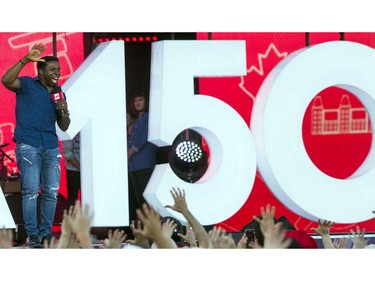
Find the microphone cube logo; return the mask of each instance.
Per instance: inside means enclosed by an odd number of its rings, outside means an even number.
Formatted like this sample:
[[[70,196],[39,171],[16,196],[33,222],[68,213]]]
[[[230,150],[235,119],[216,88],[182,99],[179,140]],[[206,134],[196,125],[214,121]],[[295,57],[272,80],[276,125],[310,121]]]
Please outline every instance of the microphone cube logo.
[[[55,102],[61,99],[60,94],[61,93],[54,93],[52,96],[54,102],[55,100]]]

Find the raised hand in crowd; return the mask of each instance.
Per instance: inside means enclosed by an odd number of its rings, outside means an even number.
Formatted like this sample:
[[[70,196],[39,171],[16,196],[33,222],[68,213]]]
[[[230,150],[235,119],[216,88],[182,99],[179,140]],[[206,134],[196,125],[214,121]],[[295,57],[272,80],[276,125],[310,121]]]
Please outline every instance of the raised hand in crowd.
[[[265,236],[265,234],[270,229],[272,230],[274,228],[275,222],[275,218],[274,220],[275,214],[275,208],[273,205],[272,207],[268,204],[267,204],[265,209],[262,205],[261,209],[261,217],[255,216],[253,216],[253,219],[258,223],[259,223],[262,234]]]
[[[136,221],[130,225],[134,238],[135,239],[130,239],[126,240],[126,242],[139,247],[146,249],[150,248],[150,242],[148,238],[142,235],[140,229],[141,231],[142,227],[141,221],[138,220]]]
[[[231,235],[228,235],[225,230],[220,227],[221,226],[217,227],[216,226],[211,230],[209,232],[209,248],[212,249],[231,249],[236,248],[236,244],[234,240]]]
[[[168,238],[172,239],[172,236],[177,225],[173,220],[168,218],[163,224],[162,222],[162,235],[165,237],[170,237]]]
[[[237,244],[237,248],[240,249],[246,249],[247,247],[247,237],[245,233],[243,233],[241,237],[241,238]]]
[[[353,249],[362,249],[366,247],[369,241],[368,238],[366,241],[364,236],[365,234],[365,228],[361,229],[363,230],[361,231],[359,226],[357,226],[356,229],[357,232],[354,232],[351,228],[349,236],[353,244]]]
[[[344,237],[340,237],[342,238],[334,238],[333,240],[333,244],[335,249],[345,249],[349,248],[347,246],[348,242],[348,238]]]
[[[61,229],[61,231],[58,243],[57,248],[70,248],[71,237],[75,235],[70,225],[67,221],[68,220],[67,217],[73,215],[74,205],[72,205],[67,208],[69,209],[64,209],[63,214]]]
[[[108,237],[104,240],[102,248],[107,249],[118,249],[122,248],[122,243],[126,240],[127,236],[127,234],[122,230],[117,229],[114,231],[111,229],[109,229],[108,232]]]
[[[4,226],[1,230],[0,228],[0,249],[12,248],[13,246],[13,234],[12,229],[6,229]]]
[[[174,186],[170,192],[174,201],[174,205],[166,205],[165,208],[169,208],[173,210],[182,214],[190,225],[195,235],[198,242],[198,246],[202,248],[208,248],[209,240],[209,235],[205,229],[191,212],[188,207],[185,196],[185,191],[179,188],[174,188]]]
[[[320,235],[322,240],[323,246],[326,249],[334,249],[335,247],[331,239],[330,234],[330,229],[334,223],[335,222],[332,222],[327,220],[323,220],[325,221],[318,220],[318,224],[319,224],[317,228],[316,227],[312,227],[311,230],[315,231],[316,233]]]
[[[277,222],[277,223],[271,226],[271,225],[264,230],[264,243],[263,248],[268,249],[283,249],[287,248],[291,245],[292,241],[290,238],[286,238],[285,235],[285,231],[283,228],[282,222]]]
[[[277,248],[280,249],[287,248],[291,245],[292,241],[291,239],[285,237],[285,231],[282,222],[275,223],[275,207],[267,204],[265,209],[262,205],[261,210],[261,217],[253,216],[253,218],[259,225],[264,238],[263,248],[267,249],[273,249]],[[255,241],[253,248],[262,248],[262,246]]]
[[[162,231],[162,227],[160,219],[160,215],[153,207],[149,206],[145,203],[142,205],[142,209],[137,209],[136,212],[137,215],[142,224],[143,228],[142,229],[134,228],[134,233],[137,234],[137,233],[148,238],[150,240],[154,242],[159,249],[164,248],[177,248],[176,244],[173,241],[170,236],[166,234],[166,231]]]
[[[91,240],[90,234],[91,230],[91,223],[93,215],[94,214],[90,214],[89,207],[86,205],[82,208],[79,200],[77,200],[73,208],[64,218],[69,227],[76,238],[79,244],[79,248],[92,248],[93,246]]]
[[[182,239],[187,242],[190,246],[191,247],[198,247],[196,236],[189,223],[187,223],[186,226],[186,232],[184,236],[182,233],[178,233],[177,235]]]

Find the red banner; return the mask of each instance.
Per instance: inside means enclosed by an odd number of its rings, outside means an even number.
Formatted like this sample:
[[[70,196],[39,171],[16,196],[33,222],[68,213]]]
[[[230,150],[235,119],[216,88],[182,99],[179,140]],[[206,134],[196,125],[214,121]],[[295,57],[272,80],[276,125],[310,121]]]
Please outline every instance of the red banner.
[[[372,139],[371,124],[366,110],[357,98],[351,93],[335,87],[330,87],[317,94],[310,104],[305,113],[302,131],[306,151],[313,162],[322,172],[339,179],[344,179],[350,176],[362,163],[369,151]],[[361,43],[371,47],[375,47],[375,33],[312,33],[308,34],[298,33],[197,33],[197,40],[246,40],[247,62],[247,76],[228,78],[199,78],[199,89],[200,93],[218,98],[232,106],[242,117],[249,126],[253,106],[259,89],[263,81],[274,67],[284,58],[294,51],[305,47],[307,43],[312,45],[330,41],[343,39],[342,34],[345,40]],[[292,212],[273,195],[258,173],[252,191],[246,203],[234,216],[219,224],[229,231],[236,232],[241,230],[245,225],[252,221],[253,215],[260,215],[260,207],[270,204],[276,207],[276,218],[283,215],[298,229],[302,229],[314,234],[310,227],[318,225]],[[355,224],[335,224],[331,229],[331,233],[349,232]],[[367,233],[374,230],[374,220],[358,223],[362,230],[365,226]],[[280,107],[280,111],[289,109]]]

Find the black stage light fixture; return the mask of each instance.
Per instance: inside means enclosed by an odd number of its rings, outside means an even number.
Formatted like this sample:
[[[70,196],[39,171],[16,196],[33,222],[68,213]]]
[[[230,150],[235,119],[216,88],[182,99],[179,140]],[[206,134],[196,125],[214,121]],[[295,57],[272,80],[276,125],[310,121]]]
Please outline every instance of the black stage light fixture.
[[[194,164],[199,161],[202,157],[203,155],[203,151],[200,144],[195,143],[197,142],[186,140],[181,142],[180,142],[177,146],[175,151],[176,155],[179,159],[187,164]]]
[[[202,144],[202,136],[194,130],[190,129],[186,129],[177,136],[173,143],[169,162],[172,169],[178,177],[187,182],[193,183],[200,179],[206,171],[208,166],[208,161],[207,152],[203,149]]]

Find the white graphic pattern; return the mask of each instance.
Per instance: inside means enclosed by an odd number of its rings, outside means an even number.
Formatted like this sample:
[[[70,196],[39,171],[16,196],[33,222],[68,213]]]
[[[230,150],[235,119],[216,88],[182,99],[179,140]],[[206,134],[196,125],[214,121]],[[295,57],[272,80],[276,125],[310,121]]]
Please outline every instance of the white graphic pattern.
[[[349,95],[345,94],[341,96],[341,101],[338,108],[329,109],[325,109],[322,100],[321,96],[317,96],[314,98],[311,113],[311,135],[325,135],[348,134],[358,134],[371,133],[371,125],[367,111],[362,107],[352,107]]]
[[[264,54],[262,53],[258,53],[258,65],[260,66],[252,65],[251,65],[249,69],[247,71],[247,75],[254,71],[255,72],[260,76],[264,76],[264,72],[263,61],[268,57],[271,52],[272,51],[281,59],[285,58],[288,54],[287,52],[283,52],[281,53],[273,43],[271,43]],[[241,76],[241,81],[239,84],[240,89],[246,93],[249,97],[255,101],[255,94],[251,93],[244,85],[245,80],[245,76]]]

